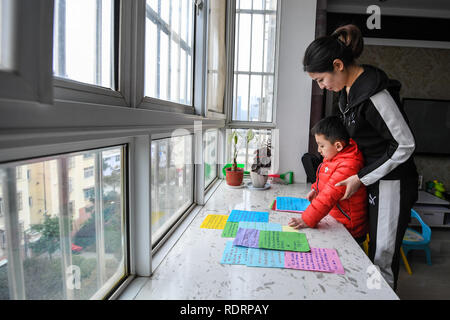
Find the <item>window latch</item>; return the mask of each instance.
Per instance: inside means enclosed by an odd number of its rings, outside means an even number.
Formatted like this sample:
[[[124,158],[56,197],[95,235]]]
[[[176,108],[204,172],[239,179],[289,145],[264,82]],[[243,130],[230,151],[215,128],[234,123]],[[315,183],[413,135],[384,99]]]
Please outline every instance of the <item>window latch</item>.
[[[201,10],[202,10],[204,5],[203,0],[195,0],[195,4],[197,11],[197,15],[199,15]]]

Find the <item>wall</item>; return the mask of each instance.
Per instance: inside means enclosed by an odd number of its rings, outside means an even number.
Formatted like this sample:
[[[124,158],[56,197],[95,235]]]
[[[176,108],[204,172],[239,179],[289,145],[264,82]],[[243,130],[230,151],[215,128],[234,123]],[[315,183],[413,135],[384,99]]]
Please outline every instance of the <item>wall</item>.
[[[445,100],[450,100],[450,49],[407,47],[366,45],[359,62],[377,66],[385,71],[389,77],[399,80],[402,84],[402,88],[400,94],[402,98],[444,99]],[[441,180],[449,191],[450,188],[450,157],[442,156],[431,156],[415,155],[415,161],[419,172],[423,177],[424,182],[436,179]]]
[[[309,130],[312,83],[307,74],[303,72],[302,59],[307,46],[314,40],[316,13],[316,0],[282,0],[279,55],[278,90],[276,121],[279,132],[280,157],[279,172],[293,171],[295,183],[306,183],[306,174],[301,163],[301,156],[308,151]]]

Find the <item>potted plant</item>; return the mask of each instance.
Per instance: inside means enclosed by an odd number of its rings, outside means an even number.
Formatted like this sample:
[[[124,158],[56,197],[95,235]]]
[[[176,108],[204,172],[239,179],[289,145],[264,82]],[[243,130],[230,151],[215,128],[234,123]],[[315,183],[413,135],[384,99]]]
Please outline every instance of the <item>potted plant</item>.
[[[226,169],[226,181],[228,185],[233,186],[241,186],[243,181],[244,172],[244,168],[238,168],[237,161],[238,149],[239,137],[244,138],[239,134],[237,130],[234,130],[228,137],[228,143],[229,145],[233,144],[233,158],[232,167]],[[247,144],[254,138],[254,134],[252,129],[249,129],[245,137]]]
[[[258,188],[263,188],[267,182],[269,171],[271,167],[271,143],[270,139],[266,142],[259,148],[255,151],[256,157],[255,155],[254,162],[250,174],[252,182],[253,187]]]

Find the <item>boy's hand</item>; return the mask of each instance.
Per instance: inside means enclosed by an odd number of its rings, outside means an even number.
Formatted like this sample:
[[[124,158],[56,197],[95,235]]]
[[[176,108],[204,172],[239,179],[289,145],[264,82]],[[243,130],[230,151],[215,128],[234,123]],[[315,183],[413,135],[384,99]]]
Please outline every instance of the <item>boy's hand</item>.
[[[340,199],[343,200],[350,198],[355,192],[357,192],[360,187],[362,183],[357,175],[354,175],[340,182],[335,185],[336,187],[341,186],[346,186],[346,190],[344,196]]]
[[[306,228],[309,226],[301,219],[303,218],[292,218],[289,223],[288,225],[293,228],[296,229]]]
[[[313,189],[307,194],[306,198],[309,202],[313,202],[311,201],[317,196],[317,192]]]

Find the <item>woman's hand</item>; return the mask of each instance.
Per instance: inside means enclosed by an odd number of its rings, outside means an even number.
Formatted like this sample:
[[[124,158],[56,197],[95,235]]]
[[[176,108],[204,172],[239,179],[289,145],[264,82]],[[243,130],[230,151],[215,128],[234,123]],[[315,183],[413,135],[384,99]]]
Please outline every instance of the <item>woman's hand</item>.
[[[317,192],[313,189],[307,194],[306,198],[309,202],[313,202],[311,201],[317,196]]]
[[[343,200],[350,198],[354,193],[358,191],[358,190],[362,184],[362,183],[357,175],[353,175],[348,178],[347,179],[340,182],[335,185],[336,187],[341,186],[346,186],[346,190],[344,196],[340,199]]]
[[[289,223],[288,225],[293,228],[296,229],[306,228],[309,226],[301,219],[303,218],[292,218]]]

